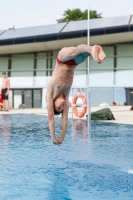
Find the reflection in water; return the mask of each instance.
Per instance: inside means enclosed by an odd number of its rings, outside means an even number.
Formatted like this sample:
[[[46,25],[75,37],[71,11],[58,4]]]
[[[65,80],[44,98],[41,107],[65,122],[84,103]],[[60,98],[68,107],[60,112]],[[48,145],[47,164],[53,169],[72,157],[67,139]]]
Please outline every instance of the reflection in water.
[[[73,126],[74,139],[77,145],[77,141],[78,137],[82,137],[82,140],[83,138],[86,144],[87,142],[88,134],[87,121],[85,120],[78,119],[74,119],[73,122],[72,128]]]
[[[1,137],[3,141],[7,144],[8,144],[10,137],[10,115],[1,115],[0,118],[0,139]]]

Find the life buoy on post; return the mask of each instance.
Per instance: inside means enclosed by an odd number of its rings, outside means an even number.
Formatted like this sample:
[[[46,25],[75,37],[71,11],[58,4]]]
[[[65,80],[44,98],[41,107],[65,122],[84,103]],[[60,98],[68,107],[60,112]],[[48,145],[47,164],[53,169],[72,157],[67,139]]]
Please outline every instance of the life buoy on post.
[[[87,102],[85,97],[82,93],[78,93],[74,96],[73,101],[73,110],[75,114],[77,117],[81,118],[86,114],[87,108]],[[81,98],[83,102],[83,108],[82,112],[78,112],[76,105],[77,99],[80,98]]]

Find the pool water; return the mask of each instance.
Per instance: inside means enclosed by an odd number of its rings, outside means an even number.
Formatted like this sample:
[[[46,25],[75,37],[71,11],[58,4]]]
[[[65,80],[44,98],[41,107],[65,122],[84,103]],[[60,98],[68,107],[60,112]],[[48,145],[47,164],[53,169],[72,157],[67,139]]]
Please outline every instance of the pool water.
[[[69,119],[65,140],[59,147],[52,144],[50,136],[47,117],[34,115],[1,115],[0,118],[0,200],[102,200],[128,200],[133,199],[133,126],[107,123],[96,122],[92,121],[91,126],[91,132],[88,135],[86,121],[82,120],[73,120]],[[56,133],[60,135],[61,127],[60,118],[56,117]]]

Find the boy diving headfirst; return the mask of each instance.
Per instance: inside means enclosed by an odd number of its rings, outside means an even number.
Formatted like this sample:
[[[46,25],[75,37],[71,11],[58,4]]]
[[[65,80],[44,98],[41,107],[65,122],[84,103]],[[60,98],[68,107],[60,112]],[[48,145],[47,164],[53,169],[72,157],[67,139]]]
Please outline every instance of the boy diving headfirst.
[[[69,106],[69,99],[68,99],[71,86],[73,82],[73,79],[75,67],[85,61],[87,57],[91,55],[96,62],[101,63],[106,57],[105,53],[103,52],[102,47],[97,45],[91,46],[85,45],[83,44],[76,47],[65,47],[60,50],[56,59],[56,64],[50,81],[48,84],[46,95],[46,99],[48,112],[48,117],[51,136],[53,143],[60,144],[64,139],[67,127],[68,114]],[[58,115],[61,113],[62,115],[62,126],[61,137],[56,139],[55,128],[54,115]]]

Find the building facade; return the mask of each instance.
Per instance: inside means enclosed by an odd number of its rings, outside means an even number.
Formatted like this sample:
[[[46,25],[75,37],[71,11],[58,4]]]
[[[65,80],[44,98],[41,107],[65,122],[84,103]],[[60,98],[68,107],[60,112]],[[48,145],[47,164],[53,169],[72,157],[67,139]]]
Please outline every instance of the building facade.
[[[0,74],[4,71],[6,71],[11,83],[10,98],[10,103],[14,108],[18,108],[20,104],[24,104],[28,108],[46,108],[45,96],[47,85],[50,79],[55,66],[56,58],[60,49],[65,46],[76,46],[80,44],[87,44],[88,21],[86,20],[73,22],[27,28],[14,29],[4,30],[0,31]],[[120,104],[126,102],[125,88],[133,87],[133,21],[132,16],[124,16],[122,17],[106,18],[90,20],[90,45],[98,44],[102,46],[107,56],[106,60],[100,65],[97,63],[90,57],[89,62],[89,84],[91,92],[91,106],[97,106],[101,103],[106,102],[109,104],[114,101]],[[73,85],[75,94],[80,88],[88,85],[88,59],[84,62],[76,67]],[[70,91],[70,101],[72,96]],[[87,93],[85,89],[82,90],[86,93]],[[1,85],[1,79],[0,81],[0,87]]]

